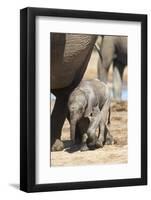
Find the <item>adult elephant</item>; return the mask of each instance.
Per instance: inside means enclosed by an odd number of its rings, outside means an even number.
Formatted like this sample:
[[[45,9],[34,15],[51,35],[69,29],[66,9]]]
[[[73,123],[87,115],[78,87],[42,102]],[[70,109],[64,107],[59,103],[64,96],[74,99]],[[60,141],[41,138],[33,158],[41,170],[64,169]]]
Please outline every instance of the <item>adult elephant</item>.
[[[95,46],[100,56],[100,58],[98,61],[98,78],[102,81],[107,82],[107,78],[110,65],[113,63],[113,95],[115,99],[119,100],[121,99],[122,91],[122,78],[124,69],[127,64],[127,37],[125,36],[102,36],[102,41],[100,47]]]
[[[50,38],[51,44],[51,91],[56,97],[55,105],[54,106],[51,117],[51,143],[52,151],[61,151],[64,147],[63,143],[61,140],[61,133],[64,122],[67,116],[68,112],[67,104],[69,95],[73,90],[80,82],[83,76],[88,64],[94,45],[96,41],[97,36],[94,35],[76,34],[52,33],[51,34]]]

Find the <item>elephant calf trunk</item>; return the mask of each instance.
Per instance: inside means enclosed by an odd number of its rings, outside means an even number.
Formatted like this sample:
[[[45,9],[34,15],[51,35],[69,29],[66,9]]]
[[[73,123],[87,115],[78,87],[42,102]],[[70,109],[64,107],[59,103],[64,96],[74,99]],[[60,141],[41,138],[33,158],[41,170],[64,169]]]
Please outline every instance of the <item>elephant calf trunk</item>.
[[[95,131],[96,130],[90,130],[90,128],[87,132],[87,137],[88,135],[87,142],[87,146],[90,147],[88,148],[92,150],[95,149],[96,145],[97,137]]]

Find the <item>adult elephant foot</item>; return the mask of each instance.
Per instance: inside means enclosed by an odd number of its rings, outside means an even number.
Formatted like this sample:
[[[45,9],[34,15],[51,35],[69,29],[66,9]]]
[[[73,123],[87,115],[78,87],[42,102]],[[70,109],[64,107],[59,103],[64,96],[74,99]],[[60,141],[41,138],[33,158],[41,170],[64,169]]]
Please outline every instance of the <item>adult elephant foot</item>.
[[[64,148],[64,144],[60,139],[56,139],[55,143],[52,145],[52,149],[50,150],[55,151],[62,151]]]

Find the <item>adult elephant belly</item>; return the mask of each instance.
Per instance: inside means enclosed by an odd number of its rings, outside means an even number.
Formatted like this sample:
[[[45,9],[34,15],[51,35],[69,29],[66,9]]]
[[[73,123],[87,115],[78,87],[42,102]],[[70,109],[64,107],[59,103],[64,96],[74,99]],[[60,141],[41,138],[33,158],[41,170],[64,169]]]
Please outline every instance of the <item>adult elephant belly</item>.
[[[60,37],[60,44],[58,40],[55,44],[52,45],[51,52],[52,50],[51,57],[51,89],[59,89],[67,87],[71,85],[73,81],[74,81],[79,78],[79,76],[83,75],[87,66],[96,38],[96,37],[91,35],[71,34],[66,34],[64,38],[64,43]],[[58,52],[54,54],[53,50],[58,48]]]

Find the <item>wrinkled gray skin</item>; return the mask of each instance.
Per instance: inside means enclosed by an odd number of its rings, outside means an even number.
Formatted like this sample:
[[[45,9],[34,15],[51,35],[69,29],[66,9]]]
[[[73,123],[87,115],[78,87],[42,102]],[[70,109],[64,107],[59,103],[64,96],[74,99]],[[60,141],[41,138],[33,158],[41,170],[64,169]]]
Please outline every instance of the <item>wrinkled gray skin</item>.
[[[92,80],[82,80],[78,87],[74,89],[74,90],[70,95],[68,103],[68,105],[70,116],[70,129],[71,139],[74,144],[75,142],[75,135],[80,133],[76,133],[76,127],[78,126],[80,127],[79,132],[80,130],[82,133],[82,143],[81,150],[83,151],[89,149],[87,148],[93,149],[96,147],[103,147],[103,145],[105,141],[105,132],[106,130],[107,137],[111,144],[113,143],[113,139],[108,129],[107,124],[108,116],[110,108],[110,95],[109,90],[106,84],[103,83],[96,79]],[[99,128],[99,136],[97,139],[96,132],[97,128]],[[81,131],[81,128],[84,129]]]
[[[102,41],[98,48],[95,48],[99,51],[98,53],[100,54],[100,58],[98,61],[98,78],[102,81],[106,83],[107,81],[107,76],[110,65],[113,63],[113,96],[116,100],[120,100],[121,99],[122,89],[122,78],[124,69],[127,64],[127,37],[121,36],[103,36],[102,39]]]
[[[60,140],[62,128],[66,117],[69,119],[68,115],[68,110],[67,106],[68,98],[70,94],[73,90],[80,82],[83,76],[86,69],[93,49],[96,39],[95,35],[76,34],[50,33],[51,49],[51,87],[51,91],[56,97],[56,101],[52,112],[51,119],[51,147],[52,151],[58,151],[63,150],[64,146],[63,142]]]

